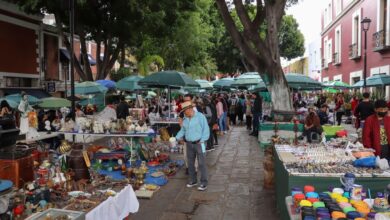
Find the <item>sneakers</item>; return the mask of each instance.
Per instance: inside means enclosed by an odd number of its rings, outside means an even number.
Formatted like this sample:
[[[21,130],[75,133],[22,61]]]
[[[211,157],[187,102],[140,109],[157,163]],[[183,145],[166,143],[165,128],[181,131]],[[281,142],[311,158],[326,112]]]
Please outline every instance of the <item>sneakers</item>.
[[[210,152],[215,150],[215,148],[213,147],[209,147],[211,148],[206,148],[206,152]]]
[[[185,186],[187,186],[187,188],[191,188],[197,185],[197,182],[192,182],[194,183],[189,183]]]
[[[208,187],[204,185],[200,185],[198,188],[199,191],[205,191],[207,188]]]

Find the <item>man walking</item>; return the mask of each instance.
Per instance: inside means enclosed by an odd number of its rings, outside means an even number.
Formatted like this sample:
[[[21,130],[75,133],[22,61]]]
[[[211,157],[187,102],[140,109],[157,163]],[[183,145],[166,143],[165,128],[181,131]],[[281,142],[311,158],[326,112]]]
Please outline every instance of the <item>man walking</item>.
[[[253,117],[253,130],[251,134],[250,135],[257,137],[258,135],[258,131],[261,118],[262,114],[262,98],[259,94],[255,93],[253,93],[254,104],[253,107],[252,111]]]
[[[197,157],[198,163],[198,167],[201,173],[200,184],[198,188],[199,191],[203,191],[207,189],[208,180],[207,175],[207,170],[205,161],[206,143],[209,138],[210,133],[209,128],[206,117],[202,114],[194,111],[192,103],[193,102],[187,101],[182,104],[182,110],[184,113],[184,118],[181,129],[176,136],[176,139],[182,141],[183,136],[186,143],[187,156],[188,164],[188,168],[190,179],[189,184],[188,182],[187,187],[193,187],[197,185],[197,176],[195,170],[195,160]]]

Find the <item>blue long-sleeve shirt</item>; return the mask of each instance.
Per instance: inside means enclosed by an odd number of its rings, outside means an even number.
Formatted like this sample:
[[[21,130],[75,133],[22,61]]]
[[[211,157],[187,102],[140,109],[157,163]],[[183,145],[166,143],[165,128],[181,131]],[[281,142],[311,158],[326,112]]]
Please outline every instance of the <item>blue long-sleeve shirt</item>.
[[[184,119],[180,131],[177,133],[176,138],[178,140],[183,138],[183,136],[185,137],[186,141],[188,141],[192,142],[200,140],[200,142],[206,142],[209,138],[210,133],[209,128],[206,117],[201,113],[199,112],[194,112],[194,115],[190,118],[184,117]]]

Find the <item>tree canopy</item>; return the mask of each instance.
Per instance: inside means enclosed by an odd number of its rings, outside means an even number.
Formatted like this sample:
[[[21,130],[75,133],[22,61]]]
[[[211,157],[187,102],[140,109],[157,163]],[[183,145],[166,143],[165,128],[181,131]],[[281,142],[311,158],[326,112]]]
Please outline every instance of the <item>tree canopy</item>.
[[[229,28],[225,27],[224,17],[219,12],[217,5],[218,1],[210,0],[150,0],[146,1],[128,0],[77,0],[75,6],[75,34],[79,36],[81,47],[81,57],[74,55],[77,60],[83,62],[76,62],[75,67],[77,72],[83,80],[89,80],[104,79],[110,72],[114,64],[118,59],[122,68],[126,64],[125,59],[130,54],[134,55],[138,63],[138,71],[142,74],[148,74],[156,69],[177,70],[186,72],[197,78],[210,78],[217,72],[229,73],[261,70],[254,65],[253,60],[242,48],[235,38],[231,36]],[[66,47],[70,52],[68,9],[67,1],[57,0],[21,0],[17,2],[24,11],[31,13],[51,13],[55,15],[58,31],[63,38]],[[290,59],[302,55],[304,39],[293,16],[282,16],[279,33],[279,40],[280,56]],[[258,28],[256,34],[260,40],[265,41],[268,34],[266,21],[260,24],[259,19],[267,20],[258,16],[259,6],[248,4],[242,6],[252,20],[256,20]],[[245,40],[251,49],[256,50],[256,43],[250,40],[249,35],[250,31],[242,21],[242,14],[237,10],[228,10],[227,14],[231,17],[238,30],[243,34],[240,40]],[[90,40],[96,42],[97,74],[94,79],[89,63],[86,43]]]
[[[216,0],[217,5],[226,27],[235,44],[239,49],[248,62],[261,76],[266,83],[269,91],[271,92],[271,96],[275,112],[292,110],[292,103],[287,83],[281,65],[280,56],[294,57],[289,55],[290,50],[283,50],[279,44],[287,42],[292,38],[286,35],[280,34],[286,7],[297,2],[297,0],[257,0],[255,6],[255,11],[241,0],[233,0],[234,6],[229,6],[225,0]],[[232,15],[230,8],[236,11],[239,22],[237,22]],[[293,23],[287,18],[288,23]]]

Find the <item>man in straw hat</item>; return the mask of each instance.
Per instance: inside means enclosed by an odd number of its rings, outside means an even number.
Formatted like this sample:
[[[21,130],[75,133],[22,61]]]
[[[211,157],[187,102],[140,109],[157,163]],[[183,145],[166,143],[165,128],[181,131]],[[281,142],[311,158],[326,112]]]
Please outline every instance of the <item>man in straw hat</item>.
[[[186,144],[187,155],[189,176],[190,176],[190,180],[186,187],[190,188],[197,185],[197,177],[195,169],[195,159],[198,158],[198,168],[201,173],[200,184],[197,190],[203,191],[207,189],[207,170],[205,160],[205,155],[206,149],[205,143],[209,138],[210,133],[209,128],[206,117],[202,113],[194,111],[193,106],[191,101],[186,101],[182,103],[182,112],[184,112],[184,118],[181,129],[176,136],[176,140],[180,140],[184,137]]]

